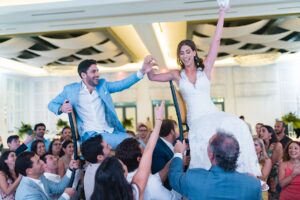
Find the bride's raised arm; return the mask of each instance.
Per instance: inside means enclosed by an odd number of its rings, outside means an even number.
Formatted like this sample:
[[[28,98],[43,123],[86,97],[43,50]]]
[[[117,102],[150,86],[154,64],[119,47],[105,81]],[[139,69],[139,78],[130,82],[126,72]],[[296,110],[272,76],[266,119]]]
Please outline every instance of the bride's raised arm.
[[[223,26],[224,24],[224,20],[225,12],[228,10],[229,6],[223,6],[221,5],[219,9],[219,16],[215,32],[208,54],[208,55],[205,60],[204,63],[205,66],[204,71],[209,79],[210,79],[211,72],[215,61],[217,57],[221,39]]]

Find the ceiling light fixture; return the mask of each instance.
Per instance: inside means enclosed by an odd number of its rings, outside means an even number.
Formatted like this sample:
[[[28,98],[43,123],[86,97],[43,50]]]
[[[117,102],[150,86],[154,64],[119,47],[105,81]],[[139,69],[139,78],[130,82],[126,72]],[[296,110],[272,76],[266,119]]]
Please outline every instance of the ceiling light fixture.
[[[271,52],[269,53],[256,54],[248,55],[243,55],[235,56],[234,59],[240,66],[246,66],[244,67],[250,66],[248,67],[255,66],[260,66],[272,64],[280,57],[281,53],[279,52]]]

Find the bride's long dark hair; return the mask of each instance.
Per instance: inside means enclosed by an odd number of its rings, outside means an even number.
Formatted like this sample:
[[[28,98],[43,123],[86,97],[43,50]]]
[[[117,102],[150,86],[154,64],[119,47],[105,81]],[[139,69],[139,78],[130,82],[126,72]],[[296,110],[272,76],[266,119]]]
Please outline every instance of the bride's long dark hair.
[[[194,57],[195,64],[197,69],[200,68],[201,71],[203,71],[205,66],[204,67],[203,59],[199,58],[197,54],[197,49],[195,43],[191,40],[190,40],[186,39],[188,40],[183,40],[178,44],[177,51],[177,62],[181,67],[183,70],[185,67],[183,63],[180,58],[180,51],[181,47],[185,45],[189,46],[192,50],[196,52],[196,55]]]

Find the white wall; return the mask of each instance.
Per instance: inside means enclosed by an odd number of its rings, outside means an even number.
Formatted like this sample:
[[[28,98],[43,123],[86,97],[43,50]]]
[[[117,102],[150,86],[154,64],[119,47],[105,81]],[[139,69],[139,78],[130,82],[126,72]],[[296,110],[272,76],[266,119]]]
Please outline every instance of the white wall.
[[[246,68],[240,67],[231,67],[215,68],[212,77],[212,97],[225,97],[225,111],[238,115],[244,115],[247,121],[253,126],[258,122],[273,125],[275,119],[280,117],[288,112],[296,112],[300,115],[300,83],[299,76],[300,72],[299,67],[296,62],[288,62],[284,61],[277,64],[266,66]],[[20,126],[21,121],[33,124],[43,122],[47,125],[49,132],[54,134],[57,132],[56,127],[57,116],[47,110],[47,105],[50,100],[62,90],[64,85],[75,81],[79,81],[79,77],[47,77],[39,78],[16,76],[0,74],[0,88],[1,92],[0,105],[0,128],[1,134],[6,141],[6,136],[16,130],[15,128]],[[152,106],[151,101],[160,99],[171,100],[171,94],[168,83],[158,83],[150,82],[145,78],[131,88],[122,92],[113,94],[113,98],[115,102],[136,102],[138,122],[145,121],[148,116],[152,119]],[[128,73],[123,72],[114,74],[105,74],[102,76],[109,80],[117,80],[127,76]],[[62,115],[63,120],[67,119],[66,115]]]

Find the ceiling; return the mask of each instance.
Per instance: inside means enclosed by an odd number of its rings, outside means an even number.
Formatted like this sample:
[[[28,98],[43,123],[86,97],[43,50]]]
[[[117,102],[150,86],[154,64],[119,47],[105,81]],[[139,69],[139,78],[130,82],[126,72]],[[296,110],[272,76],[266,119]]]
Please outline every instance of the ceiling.
[[[2,0],[0,4],[0,67],[16,71],[20,70],[29,75],[42,75],[69,73],[83,59],[95,59],[103,71],[116,71],[133,70],[140,67],[140,62],[146,55],[151,54],[157,59],[161,68],[176,68],[176,48],[179,41],[186,38],[194,40],[197,45],[198,53],[201,57],[206,56],[216,23],[218,7],[216,0],[87,0],[83,1],[77,0]],[[300,51],[300,1],[290,0],[232,0],[230,9],[226,16],[217,65],[226,65],[226,60],[231,59],[230,65],[242,65],[255,58],[257,64],[273,62],[283,54],[288,54]],[[41,70],[34,74],[33,70]],[[12,63],[17,67],[11,68]],[[40,73],[42,69],[45,73]],[[9,61],[7,65],[5,61]]]

